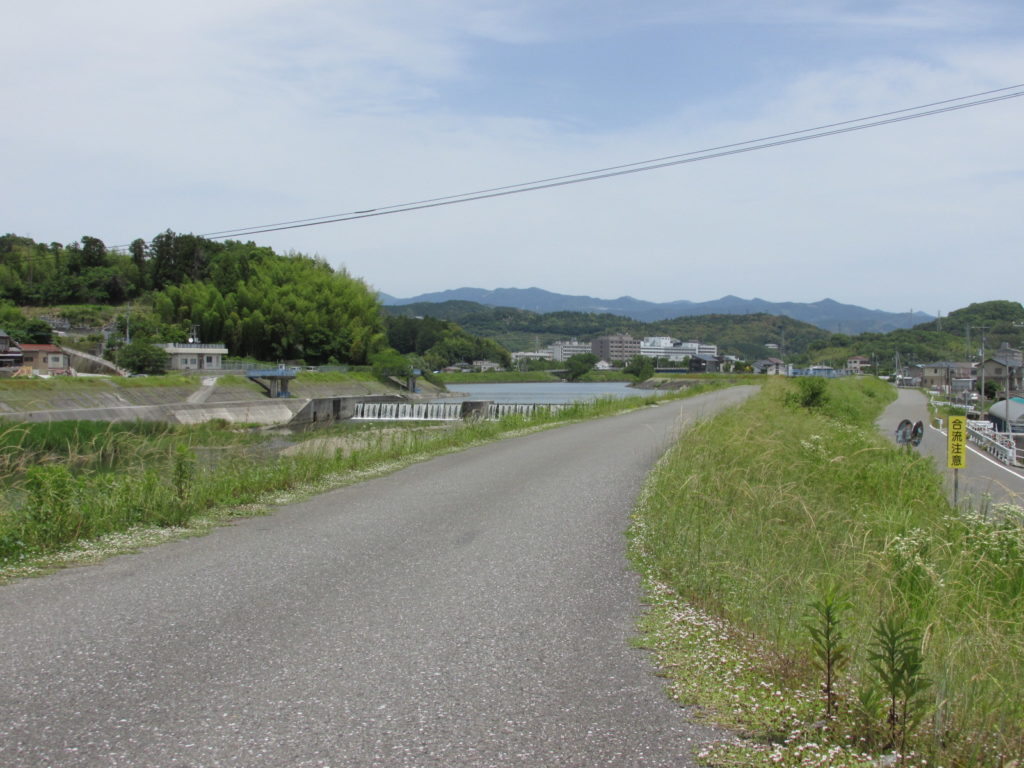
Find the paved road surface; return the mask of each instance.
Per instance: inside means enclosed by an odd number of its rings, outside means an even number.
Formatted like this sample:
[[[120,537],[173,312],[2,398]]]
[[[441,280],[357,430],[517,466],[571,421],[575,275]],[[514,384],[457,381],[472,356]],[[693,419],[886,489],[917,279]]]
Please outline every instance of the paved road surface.
[[[970,504],[976,508],[989,498],[994,502],[1012,503],[1024,507],[1024,471],[1006,465],[996,461],[987,454],[968,443],[967,468],[959,470],[959,496],[961,503]],[[878,423],[880,429],[895,442],[895,429],[903,418],[930,425],[926,396],[918,390],[900,389],[897,400],[888,407]],[[920,454],[934,457],[936,465],[946,476],[946,482],[952,499],[953,471],[946,468],[946,432],[928,425],[919,450]]]
[[[502,442],[436,459],[218,530],[210,535],[0,588],[0,766],[29,766],[633,766],[691,766],[691,747],[711,737],[668,700],[646,654],[631,648],[639,587],[624,558],[626,519],[645,474],[684,422],[737,402],[754,388],[738,389]]]

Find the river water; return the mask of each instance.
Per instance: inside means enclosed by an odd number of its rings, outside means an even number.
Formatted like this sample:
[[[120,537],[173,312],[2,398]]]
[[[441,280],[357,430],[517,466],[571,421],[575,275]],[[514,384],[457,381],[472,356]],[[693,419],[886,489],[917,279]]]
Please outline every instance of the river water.
[[[453,396],[445,398],[445,401],[484,400],[499,403],[566,403],[580,401],[591,401],[604,397],[613,397],[646,396],[653,393],[649,390],[641,390],[630,387],[624,382],[583,383],[579,382],[542,382],[538,383],[513,383],[451,384],[449,388]]]

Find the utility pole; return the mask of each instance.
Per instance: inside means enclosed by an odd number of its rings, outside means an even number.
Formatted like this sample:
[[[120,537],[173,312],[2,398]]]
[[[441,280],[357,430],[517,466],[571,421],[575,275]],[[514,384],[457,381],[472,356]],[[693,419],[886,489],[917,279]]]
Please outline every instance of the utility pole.
[[[985,344],[986,340],[985,333],[989,328],[989,326],[973,326],[973,328],[982,332],[981,337],[982,342],[981,353],[981,383],[980,404],[984,409],[985,401]]]

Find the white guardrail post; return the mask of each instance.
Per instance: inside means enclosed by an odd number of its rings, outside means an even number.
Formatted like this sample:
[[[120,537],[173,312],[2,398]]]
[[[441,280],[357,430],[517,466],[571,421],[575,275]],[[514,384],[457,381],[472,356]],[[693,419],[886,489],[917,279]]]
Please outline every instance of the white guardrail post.
[[[992,431],[991,427],[982,428],[977,425],[983,423],[988,426],[989,422],[974,422],[968,421],[968,432],[970,440],[1004,463],[1012,466],[1017,463],[1017,448],[1012,436]]]

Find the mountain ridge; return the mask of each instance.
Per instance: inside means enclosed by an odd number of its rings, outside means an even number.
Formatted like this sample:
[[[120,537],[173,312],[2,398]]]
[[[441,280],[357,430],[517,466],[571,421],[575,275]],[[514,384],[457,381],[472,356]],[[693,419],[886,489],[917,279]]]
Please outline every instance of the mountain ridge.
[[[762,313],[786,316],[835,333],[855,334],[866,332],[884,332],[908,328],[935,319],[925,312],[894,313],[841,303],[829,298],[810,303],[788,302],[771,302],[760,298],[746,299],[730,294],[719,299],[701,302],[682,300],[666,302],[652,302],[625,295],[612,299],[554,293],[540,288],[499,288],[492,290],[470,287],[427,293],[409,298],[399,298],[382,293],[378,295],[383,304],[395,306],[417,303],[439,303],[447,301],[470,301],[493,307],[509,307],[541,313],[568,311],[620,315],[644,322],[653,322],[679,317],[712,314],[730,314],[741,315]]]

